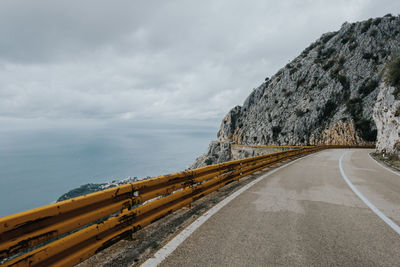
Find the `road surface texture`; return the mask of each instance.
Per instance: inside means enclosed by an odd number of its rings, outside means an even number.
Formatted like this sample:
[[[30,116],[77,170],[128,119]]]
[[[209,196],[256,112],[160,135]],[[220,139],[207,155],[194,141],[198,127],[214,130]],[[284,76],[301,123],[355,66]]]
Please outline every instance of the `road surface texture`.
[[[362,149],[332,149],[318,152],[296,161],[271,173],[265,174],[261,180],[239,195],[213,215],[201,225],[170,253],[163,253],[165,258],[159,266],[323,266],[400,266],[400,234],[394,227],[400,225],[400,176],[378,165],[369,155],[372,150]],[[372,205],[392,222],[392,227],[380,217],[351,189],[344,176]]]

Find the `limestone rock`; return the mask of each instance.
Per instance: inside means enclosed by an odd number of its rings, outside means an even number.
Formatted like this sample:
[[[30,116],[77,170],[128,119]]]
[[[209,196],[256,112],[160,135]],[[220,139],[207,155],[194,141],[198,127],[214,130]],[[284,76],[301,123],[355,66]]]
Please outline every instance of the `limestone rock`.
[[[330,145],[352,145],[354,144],[365,145],[368,143],[362,139],[357,132],[353,119],[349,121],[338,121],[329,126],[329,128],[325,129],[316,141],[312,135],[310,138],[310,144],[313,145],[323,145],[321,144]]]
[[[376,147],[377,151],[383,153],[387,153],[396,155],[400,157],[400,100],[396,100],[392,93],[396,89],[383,83],[380,88],[381,89],[374,107],[374,111],[373,115],[377,127],[378,133]]]
[[[190,166],[190,169],[193,169],[198,168],[212,164],[222,163],[223,162],[228,161],[232,159],[231,150],[231,144],[228,142],[222,142],[212,141],[209,146],[207,153],[197,158],[194,163]]]
[[[324,34],[307,48],[297,57],[251,92],[242,106],[235,106],[224,118],[217,136],[220,142],[233,142],[241,144],[286,145],[338,144],[351,145],[374,144],[376,140],[377,128],[372,116],[374,107],[379,90],[378,86],[383,80],[382,76],[385,66],[400,50],[400,16],[387,16],[354,23],[344,23],[338,31]],[[207,153],[205,157],[209,162],[213,159],[220,160]]]

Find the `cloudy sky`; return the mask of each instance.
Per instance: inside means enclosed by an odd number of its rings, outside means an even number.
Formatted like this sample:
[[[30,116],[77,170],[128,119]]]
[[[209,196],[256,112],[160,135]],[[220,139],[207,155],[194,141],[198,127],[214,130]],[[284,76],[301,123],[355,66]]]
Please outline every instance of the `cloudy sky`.
[[[233,106],[242,103],[251,90],[297,55],[324,32],[338,30],[344,21],[353,22],[391,13],[396,16],[400,11],[400,0],[346,0],[324,1],[270,0],[236,1],[228,0],[188,1],[116,0],[110,1],[88,0],[83,1],[25,0],[0,0],[0,119],[4,127],[73,122],[84,124],[88,121],[95,122],[111,122],[116,121],[128,124],[137,121],[176,123],[183,121],[219,123],[225,113]]]

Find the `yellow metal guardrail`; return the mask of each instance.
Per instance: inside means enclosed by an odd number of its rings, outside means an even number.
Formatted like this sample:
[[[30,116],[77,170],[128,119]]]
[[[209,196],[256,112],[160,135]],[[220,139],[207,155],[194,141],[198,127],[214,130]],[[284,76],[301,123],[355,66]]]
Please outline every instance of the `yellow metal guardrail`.
[[[232,144],[232,146],[241,147],[259,148],[278,148],[293,149],[304,148],[311,147],[315,147],[313,146],[275,146],[259,145],[252,145],[236,144]]]
[[[16,214],[0,218],[0,258],[3,262],[2,266],[45,266],[49,265],[72,266],[88,258],[97,252],[166,215],[185,206],[235,180],[287,159],[317,151],[326,148],[326,146],[316,146],[314,147],[304,147],[238,160],[223,163],[135,182],[41,207]]]

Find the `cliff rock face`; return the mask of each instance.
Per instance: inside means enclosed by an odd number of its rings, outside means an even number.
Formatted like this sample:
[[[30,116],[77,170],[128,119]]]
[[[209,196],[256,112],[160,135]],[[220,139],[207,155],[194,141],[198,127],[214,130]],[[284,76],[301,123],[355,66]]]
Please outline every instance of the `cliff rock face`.
[[[326,129],[321,133],[320,137],[323,141],[324,144],[331,145],[351,145],[355,144],[364,145],[369,144],[359,136],[356,130],[356,127],[353,120],[347,120],[345,117],[344,119],[336,122],[332,124]],[[321,143],[319,140],[315,140],[313,135],[311,135],[310,140],[310,145],[316,145]]]
[[[400,100],[396,100],[393,94],[395,88],[382,83],[381,89],[376,102],[373,115],[375,120],[378,132],[376,147],[377,151],[383,153],[387,153],[396,155],[400,157]]]
[[[209,144],[209,145],[207,153],[204,154],[197,158],[194,163],[190,166],[190,169],[193,169],[213,164],[221,163],[232,159],[231,148],[231,144],[228,142],[222,142],[214,141]]]
[[[271,77],[267,79],[249,95],[242,106],[236,106],[224,117],[217,135],[220,142],[235,142],[239,144],[292,145],[343,144],[353,145],[374,143],[376,139],[377,129],[372,117],[374,105],[377,97],[385,66],[400,50],[400,17],[387,16],[354,23],[344,23],[339,31],[326,33],[308,47],[297,57]]]

